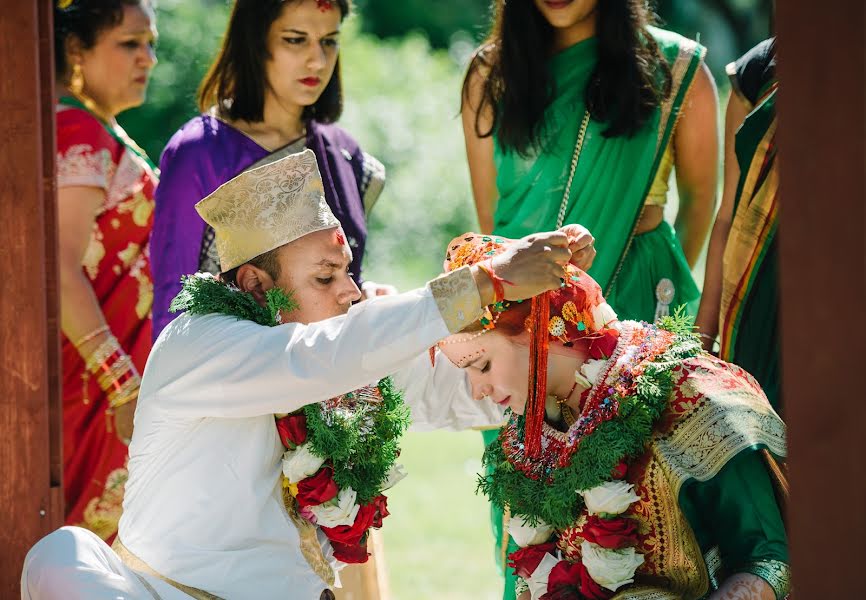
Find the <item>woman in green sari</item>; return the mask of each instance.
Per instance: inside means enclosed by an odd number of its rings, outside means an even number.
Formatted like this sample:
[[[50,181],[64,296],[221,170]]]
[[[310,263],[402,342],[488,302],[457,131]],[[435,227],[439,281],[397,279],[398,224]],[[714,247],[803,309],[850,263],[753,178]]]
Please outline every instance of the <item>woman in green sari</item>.
[[[642,0],[535,0],[497,3],[494,29],[471,63],[463,88],[462,117],[474,197],[482,232],[514,237],[578,222],[596,234],[596,260],[589,272],[605,291],[606,298],[622,318],[651,321],[681,305],[694,306],[700,293],[689,272],[701,251],[714,209],[717,171],[717,101],[714,83],[703,61],[705,48],[676,34],[648,26],[650,15]],[[674,229],[663,218],[671,169],[676,170],[679,206]],[[500,568],[507,550],[507,518],[493,511],[493,525]],[[496,437],[497,431],[484,432],[486,444]],[[508,598],[513,586],[504,586]]]
[[[779,182],[775,135],[776,131],[775,101],[778,84],[775,74],[775,38],[760,43],[727,68],[732,86],[725,122],[724,192],[709,244],[704,291],[696,321],[707,350],[720,334],[720,358],[744,367],[759,381],[772,405],[781,415],[782,409],[779,381],[779,353],[777,236],[779,203]]]

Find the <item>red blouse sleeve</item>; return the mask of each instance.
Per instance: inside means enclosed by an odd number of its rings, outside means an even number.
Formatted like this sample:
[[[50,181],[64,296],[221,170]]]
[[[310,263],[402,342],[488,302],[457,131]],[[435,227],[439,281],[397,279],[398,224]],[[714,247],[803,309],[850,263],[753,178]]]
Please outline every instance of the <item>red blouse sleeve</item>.
[[[115,171],[122,148],[97,119],[86,111],[74,108],[63,108],[57,112],[57,171],[59,188],[74,186],[91,186],[107,190]]]

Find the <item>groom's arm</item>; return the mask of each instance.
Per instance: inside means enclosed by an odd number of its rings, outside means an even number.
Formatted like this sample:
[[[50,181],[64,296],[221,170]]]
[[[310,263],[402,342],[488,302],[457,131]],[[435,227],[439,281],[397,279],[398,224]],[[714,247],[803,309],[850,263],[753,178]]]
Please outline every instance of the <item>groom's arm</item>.
[[[158,401],[163,408],[179,416],[240,418],[293,411],[307,404],[319,402],[370,384],[410,364],[412,360],[449,333],[458,331],[481,316],[481,297],[470,269],[462,269],[432,281],[424,288],[394,296],[383,296],[356,305],[345,315],[306,325],[290,323],[274,327],[267,327],[221,315],[199,316],[181,319],[172,324],[155,346],[145,372],[140,396],[143,403]]]
[[[404,394],[404,400],[411,410],[413,431],[427,431],[437,429],[460,430],[501,425],[504,421],[504,410],[489,400],[475,400],[465,371],[456,367],[436,349],[432,358],[427,352],[415,358],[409,365],[392,376],[395,384]]]

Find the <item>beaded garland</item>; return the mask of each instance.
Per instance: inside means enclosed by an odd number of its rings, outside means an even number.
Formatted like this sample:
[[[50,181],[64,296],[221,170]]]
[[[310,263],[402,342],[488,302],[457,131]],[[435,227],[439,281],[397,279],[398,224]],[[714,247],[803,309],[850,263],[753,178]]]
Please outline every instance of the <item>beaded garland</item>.
[[[691,331],[691,320],[679,315],[665,318],[659,326],[643,324],[627,325],[605,370],[589,392],[583,411],[567,432],[558,432],[545,422],[541,437],[541,455],[537,458],[527,455],[524,443],[524,417],[512,414],[497,439],[484,451],[484,464],[492,467],[492,474],[479,477],[478,488],[496,505],[509,507],[513,514],[525,515],[529,521],[541,520],[561,530],[575,521],[583,507],[573,492],[578,489],[589,489],[612,479],[611,474],[616,465],[640,455],[651,436],[653,425],[665,409],[672,384],[672,372],[683,360],[700,353],[700,343]]]

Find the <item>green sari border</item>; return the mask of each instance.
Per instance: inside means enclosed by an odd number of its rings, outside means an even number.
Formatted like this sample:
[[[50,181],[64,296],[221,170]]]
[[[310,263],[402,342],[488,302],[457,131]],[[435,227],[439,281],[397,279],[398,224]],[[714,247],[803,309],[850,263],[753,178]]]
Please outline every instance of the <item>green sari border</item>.
[[[661,113],[655,154],[640,204],[634,215],[630,234],[604,291],[605,296],[610,294],[632,245],[643,210],[646,197],[656,177],[665,151],[681,115],[681,107],[690,89],[695,76],[706,54],[706,48],[692,40],[688,40],[678,48],[678,53],[671,66],[672,84],[671,94],[660,106]]]

